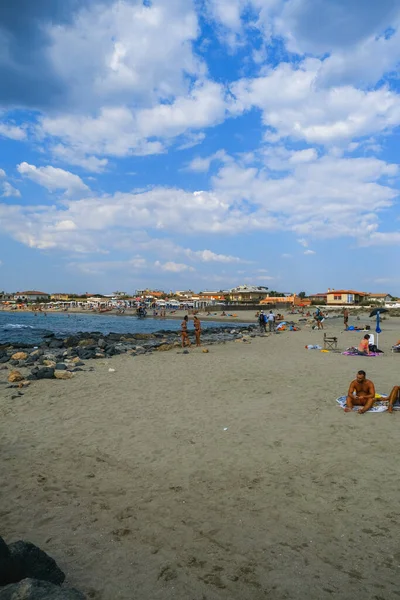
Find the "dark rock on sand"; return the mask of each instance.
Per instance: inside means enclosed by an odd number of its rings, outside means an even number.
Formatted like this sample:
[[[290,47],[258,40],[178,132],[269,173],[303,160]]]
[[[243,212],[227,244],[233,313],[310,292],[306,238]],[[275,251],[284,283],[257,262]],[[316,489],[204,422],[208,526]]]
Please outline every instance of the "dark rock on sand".
[[[62,348],[64,347],[64,343],[63,340],[55,339],[49,343],[49,348],[58,348],[56,349]]]
[[[11,564],[12,564],[10,551],[7,545],[4,540],[0,536],[0,585],[5,585],[10,582],[9,578],[11,570]]]
[[[17,582],[29,577],[46,581],[59,585],[64,581],[65,575],[50,556],[30,542],[18,541],[7,546],[2,538],[0,538],[0,584],[5,585]]]
[[[32,579],[24,579],[23,581],[9,585],[8,585],[0,590],[0,600],[85,600],[85,596],[80,592],[72,588],[61,588],[49,582]]]
[[[64,340],[64,346],[68,348],[74,347],[77,346],[80,340],[80,338],[76,336],[71,336],[65,339]]]
[[[29,380],[50,379],[54,378],[54,368],[52,367],[44,367],[40,368],[36,367],[36,368],[32,369],[31,374],[26,378]]]
[[[57,363],[55,367],[55,370],[66,370],[67,368],[66,364],[62,363]]]

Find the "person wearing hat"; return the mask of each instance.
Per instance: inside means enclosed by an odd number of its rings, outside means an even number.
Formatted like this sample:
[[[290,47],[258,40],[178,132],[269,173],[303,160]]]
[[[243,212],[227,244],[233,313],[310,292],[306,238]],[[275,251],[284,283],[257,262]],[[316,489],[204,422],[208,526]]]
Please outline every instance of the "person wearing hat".
[[[261,310],[258,319],[261,332],[265,333],[266,331],[266,315],[265,315],[263,310]]]

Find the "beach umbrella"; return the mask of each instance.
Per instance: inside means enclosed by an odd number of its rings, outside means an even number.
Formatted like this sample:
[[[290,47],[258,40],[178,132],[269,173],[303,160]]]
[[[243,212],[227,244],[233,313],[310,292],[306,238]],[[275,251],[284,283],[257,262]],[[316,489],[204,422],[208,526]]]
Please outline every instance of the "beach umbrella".
[[[380,322],[380,313],[379,309],[376,313],[376,328],[375,330],[377,334],[377,342],[376,344],[379,349],[379,334],[381,333]]]
[[[379,313],[383,313],[388,312],[388,309],[384,308],[376,308],[372,310],[369,316],[370,318],[375,316]]]

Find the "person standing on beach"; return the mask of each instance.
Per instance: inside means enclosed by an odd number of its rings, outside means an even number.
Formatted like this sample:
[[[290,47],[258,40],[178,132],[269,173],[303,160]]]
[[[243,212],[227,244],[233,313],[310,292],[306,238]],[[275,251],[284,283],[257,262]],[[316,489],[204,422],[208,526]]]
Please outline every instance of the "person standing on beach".
[[[186,346],[190,347],[191,346],[190,341],[188,335],[187,327],[188,323],[188,317],[186,314],[181,324],[181,332],[182,344],[182,348],[185,348]]]
[[[375,401],[375,387],[372,381],[366,379],[366,375],[365,371],[361,370],[357,374],[355,380],[351,382],[346,401],[346,408],[344,408],[344,412],[351,412],[354,406],[360,406],[357,413],[363,414],[371,408]]]
[[[198,317],[195,314],[194,319],[194,325],[196,342],[196,346],[199,347],[201,346],[201,323]]]
[[[275,314],[274,314],[271,309],[268,315],[268,318],[269,332],[275,332],[276,334],[275,319]]]
[[[265,333],[266,331],[266,315],[265,315],[263,310],[261,310],[258,317],[259,324],[261,332]]]
[[[349,311],[347,307],[345,307],[343,312],[344,324],[345,330],[349,329],[348,328]]]

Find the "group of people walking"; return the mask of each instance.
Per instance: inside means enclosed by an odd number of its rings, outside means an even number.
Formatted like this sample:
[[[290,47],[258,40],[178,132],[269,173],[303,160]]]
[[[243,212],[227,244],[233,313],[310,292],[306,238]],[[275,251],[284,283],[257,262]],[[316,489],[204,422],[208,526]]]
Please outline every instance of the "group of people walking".
[[[191,346],[191,344],[188,333],[188,316],[186,315],[183,320],[181,324],[181,332],[182,348],[189,347]],[[201,347],[201,323],[198,317],[194,315],[193,319],[196,347]]]
[[[266,332],[267,330],[267,322],[268,324],[268,328],[269,332],[276,332],[276,317],[272,310],[270,310],[268,314],[265,314],[263,310],[261,310],[259,314],[258,319],[259,325],[262,332]]]

